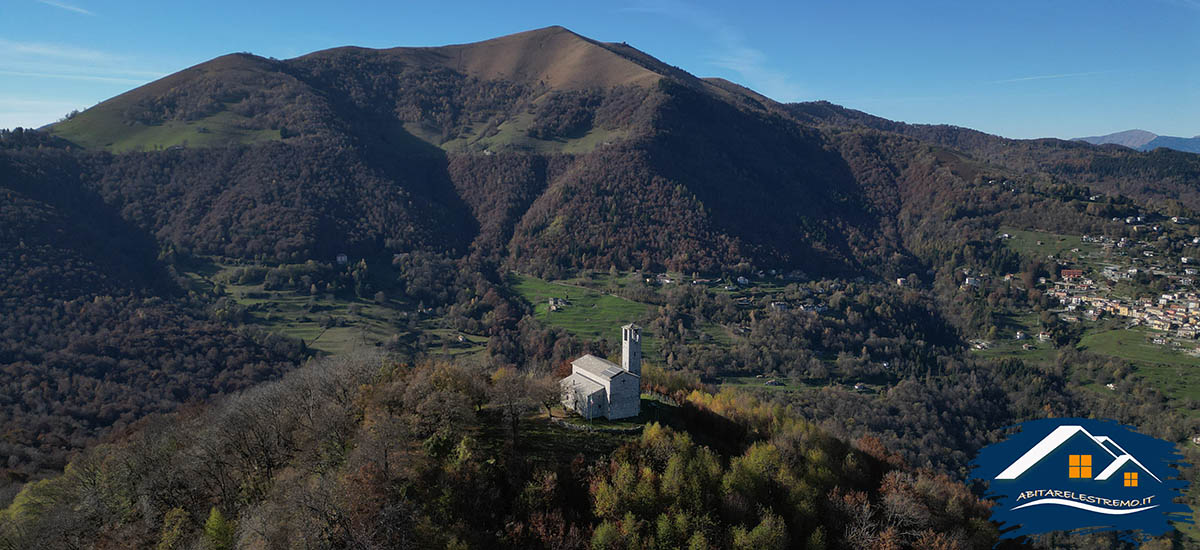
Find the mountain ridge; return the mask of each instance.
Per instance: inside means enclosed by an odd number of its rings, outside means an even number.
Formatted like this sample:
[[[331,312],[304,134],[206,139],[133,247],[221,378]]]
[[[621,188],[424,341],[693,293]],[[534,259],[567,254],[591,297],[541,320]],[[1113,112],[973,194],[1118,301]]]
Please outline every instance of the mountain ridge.
[[[1074,138],[1075,141],[1084,141],[1095,145],[1114,144],[1120,145],[1135,149],[1139,149],[1159,136],[1151,132],[1139,129],[1133,129],[1104,135]]]
[[[1141,151],[1152,151],[1158,148],[1165,148],[1183,152],[1200,153],[1200,135],[1189,138],[1185,137],[1159,135],[1143,130],[1135,129],[1099,136],[1075,138],[1074,141],[1083,141],[1098,145],[1115,144]]]

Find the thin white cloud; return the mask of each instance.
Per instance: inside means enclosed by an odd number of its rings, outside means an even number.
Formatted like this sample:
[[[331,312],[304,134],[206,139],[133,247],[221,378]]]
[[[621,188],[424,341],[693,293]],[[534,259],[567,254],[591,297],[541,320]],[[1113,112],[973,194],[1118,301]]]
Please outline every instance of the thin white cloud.
[[[146,79],[127,78],[119,77],[82,74],[15,71],[0,69],[0,75],[23,77],[79,80],[88,81],[139,84],[145,83]]]
[[[715,66],[738,73],[748,86],[765,95],[779,101],[795,101],[804,97],[803,88],[786,73],[771,66],[765,53],[753,47],[739,30],[713,13],[678,0],[635,0],[635,4],[620,10],[626,12],[655,14],[679,20],[698,28],[712,37],[718,51],[707,57],[708,61]]]
[[[91,16],[95,16],[96,14],[86,9],[76,6],[53,0],[36,0],[40,3],[58,8],[80,14]]]
[[[1090,72],[1068,73],[1045,75],[1039,75],[997,80],[991,83],[998,84],[1031,81],[1070,78],[1096,75],[1105,73],[1109,71],[1094,71]]]
[[[131,65],[137,61],[126,56],[63,44],[32,42],[19,42],[0,39],[0,74],[34,78],[69,79],[138,84],[164,76],[164,72],[147,70]]]
[[[84,108],[119,92],[164,76],[164,72],[148,70],[144,67],[140,58],[64,44],[39,42],[23,42],[0,39],[0,81],[14,85],[5,87],[10,94],[0,98],[0,127],[37,127],[53,122],[72,110]],[[89,97],[83,100],[71,99],[56,101],[34,92],[19,95],[10,95],[19,90],[38,90],[77,97]]]
[[[61,44],[34,42],[19,42],[0,39],[0,57],[7,58],[20,56],[63,59],[84,62],[115,62],[120,61],[121,57],[107,52]]]

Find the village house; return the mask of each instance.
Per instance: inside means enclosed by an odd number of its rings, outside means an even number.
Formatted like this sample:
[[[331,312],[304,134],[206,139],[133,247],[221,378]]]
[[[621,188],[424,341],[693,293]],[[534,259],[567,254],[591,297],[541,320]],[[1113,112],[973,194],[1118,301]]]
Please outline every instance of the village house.
[[[640,412],[641,362],[640,328],[633,323],[621,327],[622,349],[621,365],[587,353],[571,362],[572,374],[560,382],[563,407],[575,411],[588,420],[601,417],[612,420],[637,416]]]

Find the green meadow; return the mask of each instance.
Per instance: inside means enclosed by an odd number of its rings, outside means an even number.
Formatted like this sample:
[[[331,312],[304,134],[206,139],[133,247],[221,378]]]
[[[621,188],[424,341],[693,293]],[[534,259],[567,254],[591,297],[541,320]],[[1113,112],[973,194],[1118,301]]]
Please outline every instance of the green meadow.
[[[1005,241],[1006,246],[1027,257],[1044,259],[1051,255],[1055,257],[1085,264],[1101,260],[1110,252],[1099,244],[1082,242],[1079,235],[1065,235],[1048,232],[1016,229],[1011,227],[1002,227],[999,233],[1007,233],[1012,237]]]
[[[266,129],[252,130],[244,127],[248,119],[232,112],[222,111],[203,119],[192,121],[170,121],[160,124],[126,126],[120,113],[112,109],[96,108],[50,127],[51,133],[89,149],[102,149],[117,153],[131,151],[163,149],[175,146],[204,147],[217,145],[254,143],[281,139],[279,131]]]
[[[620,326],[633,322],[643,323],[651,313],[651,306],[588,288],[553,282],[549,282],[533,277],[513,273],[509,275],[509,285],[534,307],[535,318],[549,326],[561,328],[577,336],[590,339],[606,338],[611,342],[620,342]],[[644,354],[652,358],[657,351],[652,336],[643,325],[644,345]],[[550,297],[566,299],[571,303],[559,311],[550,311],[548,301]]]
[[[1080,340],[1079,348],[1091,352],[1125,359],[1135,366],[1137,374],[1143,377],[1174,399],[1200,399],[1200,358],[1148,341],[1157,333],[1148,329],[1135,328],[1094,331],[1088,333]]]

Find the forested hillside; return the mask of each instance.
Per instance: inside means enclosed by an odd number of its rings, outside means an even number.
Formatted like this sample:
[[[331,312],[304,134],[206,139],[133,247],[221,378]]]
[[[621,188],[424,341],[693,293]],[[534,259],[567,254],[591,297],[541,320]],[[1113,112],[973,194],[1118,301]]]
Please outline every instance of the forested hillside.
[[[1116,146],[1096,146],[1084,142],[1053,139],[1014,140],[987,134],[976,130],[948,125],[909,124],[892,121],[826,102],[790,103],[785,109],[801,123],[838,127],[866,127],[904,135],[966,153],[979,160],[1027,174],[1045,174],[1063,182],[1084,186],[1115,195],[1119,194],[1169,206],[1176,200],[1191,209],[1200,208],[1200,191],[1195,186],[1200,177],[1200,155],[1162,148],[1147,152],[1142,152]]]
[[[558,427],[544,416],[521,418],[541,401],[539,380],[502,369],[491,375],[453,364],[397,365],[372,355],[313,363],[289,375],[203,409],[152,420],[126,442],[96,447],[76,458],[62,476],[27,485],[0,517],[1,547],[189,548],[196,544],[226,548],[460,548],[836,548],[886,544],[888,548],[991,548],[997,532],[986,520],[987,505],[949,477],[909,467],[870,437],[851,442],[832,437],[783,408],[741,397],[694,392],[678,405],[657,404],[663,423],[649,423],[640,434],[584,433]],[[558,395],[551,380],[550,400]]]
[[[34,475],[63,468],[69,455],[109,429],[126,427],[148,414],[173,410],[182,404],[241,389],[276,377],[295,364],[301,353],[297,344],[265,333],[231,327],[209,321],[204,304],[188,299],[159,257],[159,245],[151,234],[142,231],[79,181],[91,158],[73,155],[36,133],[0,134],[0,310],[0,368],[4,372],[0,403],[4,437],[0,445],[6,466],[5,492]]]

